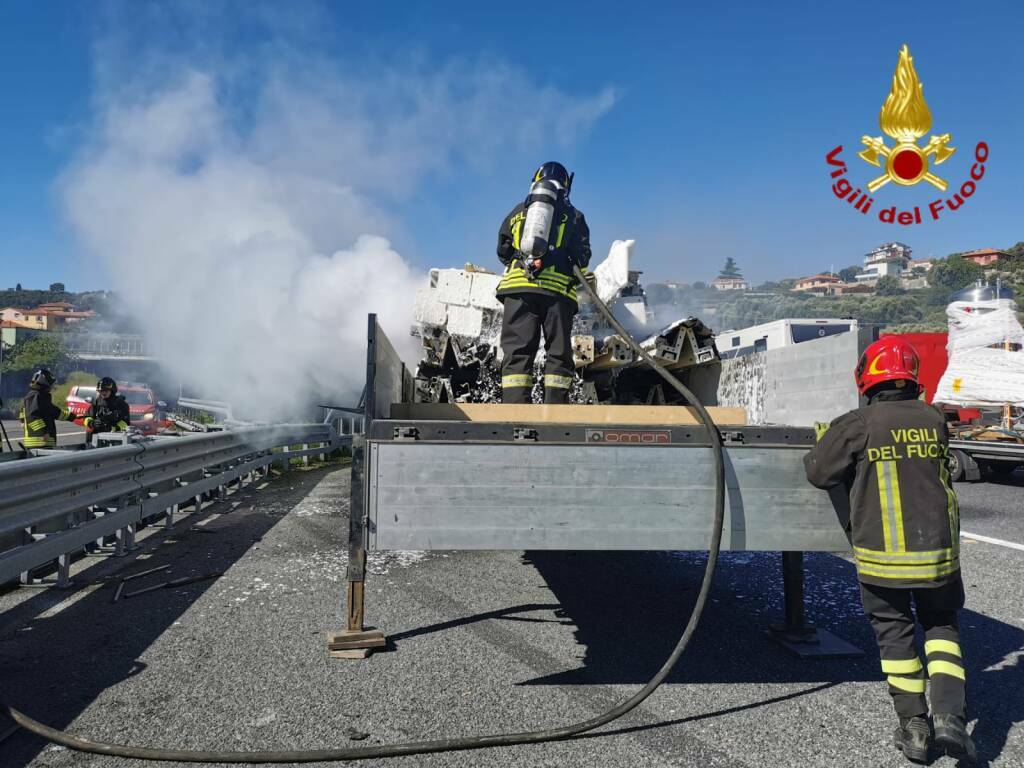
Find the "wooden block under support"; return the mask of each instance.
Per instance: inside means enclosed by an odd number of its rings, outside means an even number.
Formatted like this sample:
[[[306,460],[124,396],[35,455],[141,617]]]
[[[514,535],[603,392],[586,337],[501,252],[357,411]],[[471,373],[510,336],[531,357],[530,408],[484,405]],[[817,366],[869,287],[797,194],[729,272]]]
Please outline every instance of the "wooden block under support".
[[[382,631],[376,630],[344,630],[337,632],[328,633],[328,653],[331,658],[367,658],[375,648],[382,648],[386,646],[386,639]]]
[[[368,658],[372,653],[372,649],[353,649],[351,650],[341,650],[329,651],[328,654],[329,658],[348,659],[355,659],[355,660]]]

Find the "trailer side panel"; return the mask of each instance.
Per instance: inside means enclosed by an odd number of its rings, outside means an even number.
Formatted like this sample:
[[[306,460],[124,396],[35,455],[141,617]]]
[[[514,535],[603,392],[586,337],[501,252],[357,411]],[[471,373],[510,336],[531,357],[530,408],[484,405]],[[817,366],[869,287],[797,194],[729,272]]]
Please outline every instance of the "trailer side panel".
[[[370,441],[369,482],[370,548],[381,550],[688,550],[708,549],[715,488],[711,450],[693,445],[638,446],[535,445]],[[806,483],[802,459],[806,448],[744,446],[727,448],[728,500],[723,549],[738,550],[848,551],[849,547],[828,496]]]

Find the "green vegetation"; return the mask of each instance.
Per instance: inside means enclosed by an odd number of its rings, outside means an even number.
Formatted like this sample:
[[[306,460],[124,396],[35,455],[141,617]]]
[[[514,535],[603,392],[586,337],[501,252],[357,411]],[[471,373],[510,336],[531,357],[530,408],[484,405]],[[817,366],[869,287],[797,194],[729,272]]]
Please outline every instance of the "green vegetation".
[[[945,326],[944,306],[932,307],[904,296],[879,296],[864,294],[836,297],[822,297],[793,293],[760,297],[740,297],[720,303],[711,324],[717,329],[741,328],[784,318],[817,317],[851,318],[866,322],[886,325],[919,324],[924,323]]]
[[[854,282],[857,275],[862,272],[862,267],[858,264],[853,266],[845,267],[837,272],[835,275],[845,282]]]
[[[928,274],[928,281],[930,286],[943,289],[950,293],[960,290],[983,278],[985,269],[972,262],[966,261],[957,255],[935,264]]]
[[[876,296],[897,296],[906,293],[905,289],[901,285],[900,281],[896,278],[891,276],[885,275],[877,281],[874,292]]]
[[[15,345],[4,353],[3,371],[26,371],[44,367],[48,368],[56,375],[67,368],[70,359],[58,334],[47,333],[37,335]]]
[[[57,282],[51,284],[48,290],[22,289],[20,282],[14,289],[0,290],[0,308],[11,307],[26,309],[32,309],[42,304],[56,302],[67,302],[84,311],[91,310],[98,315],[104,330],[116,333],[137,334],[142,332],[140,325],[135,319],[121,310],[117,294],[106,291],[95,291],[79,293],[67,292],[63,283]],[[96,320],[69,326],[58,332],[85,332]]]
[[[941,332],[947,329],[945,311],[950,295],[987,276],[990,282],[998,278],[1015,290],[1018,299],[1024,307],[1024,259],[997,262],[994,266],[984,268],[963,259],[959,253],[939,260],[927,274],[928,288],[906,291],[895,278],[886,277],[879,280],[875,293],[834,296],[818,296],[792,292],[793,280],[770,281],[756,286],[752,292],[717,292],[701,282],[694,283],[692,287],[675,290],[664,289],[651,298],[655,304],[668,304],[683,312],[700,316],[718,331],[739,328],[786,318],[817,317],[849,318],[885,326],[890,330],[905,332]],[[851,266],[839,271],[840,278],[849,279],[861,271],[859,267]],[[1005,251],[1024,256],[1024,240]],[[721,272],[736,265],[730,261]]]
[[[22,290],[20,282],[15,289],[0,290],[0,308],[11,306],[23,308],[33,308],[43,303],[60,302],[74,302],[72,298],[73,294],[69,294],[63,290],[51,290],[57,286],[63,288],[62,283],[54,283],[49,290]]]
[[[52,399],[55,404],[62,407],[65,403],[71,388],[77,385],[94,386],[97,381],[97,374],[81,371],[73,371],[61,379],[59,383],[52,388]]]

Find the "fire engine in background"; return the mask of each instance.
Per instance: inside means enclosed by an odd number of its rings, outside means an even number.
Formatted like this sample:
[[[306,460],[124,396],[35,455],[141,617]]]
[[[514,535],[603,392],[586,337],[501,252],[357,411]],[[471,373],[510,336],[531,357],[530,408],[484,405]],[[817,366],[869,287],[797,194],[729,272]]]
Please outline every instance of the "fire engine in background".
[[[166,408],[166,403],[157,399],[152,389],[145,383],[119,383],[118,394],[124,397],[130,408],[131,428],[145,435],[154,435],[168,426],[162,409]],[[67,407],[76,417],[76,423],[80,423],[96,398],[96,387],[89,385],[77,385],[72,387],[67,398]]]

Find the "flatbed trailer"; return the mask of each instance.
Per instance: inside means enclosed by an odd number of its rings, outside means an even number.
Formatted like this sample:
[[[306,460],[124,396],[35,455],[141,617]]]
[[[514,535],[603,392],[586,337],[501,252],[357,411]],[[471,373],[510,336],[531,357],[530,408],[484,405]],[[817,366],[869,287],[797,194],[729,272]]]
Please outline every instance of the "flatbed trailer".
[[[982,468],[986,468],[996,475],[1008,474],[1024,466],[1024,441],[951,437],[949,442],[950,454],[950,474],[953,481],[976,481],[982,479]]]
[[[710,544],[716,481],[710,437],[691,409],[677,406],[413,404],[413,379],[373,315],[369,315],[364,439],[354,441],[345,629],[329,636],[328,649],[334,657],[360,658],[386,643],[383,632],[363,628],[367,550],[707,550]],[[800,656],[850,657],[863,655],[855,646],[804,622],[804,551],[849,552],[850,544],[839,521],[849,511],[844,495],[823,493],[806,482],[802,458],[815,439],[810,428],[747,426],[742,410],[709,408],[723,438],[727,492],[722,551],[781,551],[786,616],[769,631]]]

